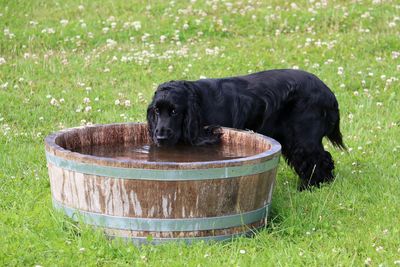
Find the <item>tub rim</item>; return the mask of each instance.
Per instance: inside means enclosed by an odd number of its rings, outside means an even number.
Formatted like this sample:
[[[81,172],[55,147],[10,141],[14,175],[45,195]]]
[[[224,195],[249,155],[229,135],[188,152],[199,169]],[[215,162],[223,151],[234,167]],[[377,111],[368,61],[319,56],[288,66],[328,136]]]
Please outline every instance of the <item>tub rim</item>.
[[[144,127],[148,124],[141,122],[130,122],[126,123],[94,124],[95,125],[74,127],[54,132],[47,136],[44,140],[46,153],[66,160],[98,165],[105,166],[111,166],[127,168],[138,168],[161,169],[200,169],[215,168],[244,165],[243,163],[249,164],[260,163],[280,156],[281,152],[281,144],[272,138],[249,130],[242,130],[226,127],[221,127],[222,131],[231,131],[243,133],[247,135],[252,135],[256,138],[262,139],[270,144],[270,149],[260,153],[246,157],[232,159],[213,161],[175,162],[148,162],[143,160],[129,159],[117,159],[83,154],[66,149],[56,143],[56,138],[66,133],[78,130],[100,127],[108,127],[125,125],[134,127],[137,126]]]

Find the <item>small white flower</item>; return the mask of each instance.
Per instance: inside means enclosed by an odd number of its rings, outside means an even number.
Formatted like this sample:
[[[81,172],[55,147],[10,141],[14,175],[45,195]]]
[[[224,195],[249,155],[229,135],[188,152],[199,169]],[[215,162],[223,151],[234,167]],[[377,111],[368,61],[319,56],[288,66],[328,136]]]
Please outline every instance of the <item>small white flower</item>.
[[[78,10],[82,11],[86,8],[82,5],[79,5],[78,8]]]
[[[115,100],[114,104],[116,105],[120,105],[120,100],[118,99],[116,100]]]
[[[6,83],[0,85],[1,90],[2,89],[6,89],[8,86],[8,82],[4,82]]]
[[[246,251],[242,249],[238,252],[241,254],[245,254],[246,252]]]
[[[139,21],[134,21],[132,24],[132,25],[136,31],[140,30],[142,26],[141,27],[141,22]]]
[[[87,97],[86,96],[83,100],[83,103],[87,104],[91,102],[89,98]]]
[[[117,45],[117,42],[115,40],[111,39],[107,39],[106,41],[107,45],[107,47],[113,47]]]
[[[0,58],[0,65],[2,65],[6,63],[6,62],[5,58],[1,57]]]
[[[86,106],[85,108],[85,112],[90,112],[92,109],[92,107],[90,106]]]
[[[339,75],[343,75],[344,70],[343,67],[338,67],[338,70],[337,74]]]
[[[131,101],[129,100],[125,100],[124,104],[126,107],[130,107],[131,105]]]
[[[168,67],[168,71],[170,72],[174,71],[172,70],[174,69],[172,65],[169,65]]]
[[[367,266],[371,265],[372,261],[370,257],[368,257],[364,262],[366,266]]]
[[[384,235],[386,235],[390,232],[389,231],[388,229],[384,229],[383,232]]]
[[[65,19],[61,19],[63,20],[60,20],[60,24],[65,27],[69,22],[69,21]]]
[[[54,98],[53,97],[50,101],[50,104],[54,106],[58,106],[59,104],[59,102]]]

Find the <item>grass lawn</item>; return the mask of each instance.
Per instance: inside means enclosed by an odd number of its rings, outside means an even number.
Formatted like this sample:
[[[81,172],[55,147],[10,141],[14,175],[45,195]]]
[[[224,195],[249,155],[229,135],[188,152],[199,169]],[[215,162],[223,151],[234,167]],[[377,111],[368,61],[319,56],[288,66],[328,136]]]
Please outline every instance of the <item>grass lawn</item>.
[[[171,1],[91,1],[87,0],[51,1],[46,0],[14,1],[0,0],[0,266],[183,266],[391,266],[400,265],[400,33],[400,2],[387,0],[341,1],[264,1],[251,0]],[[53,210],[45,157],[43,140],[46,135],[59,129],[88,124],[119,122],[145,121],[145,110],[158,83],[174,79],[197,79],[201,77],[224,77],[275,68],[300,68],[316,74],[334,91],[339,101],[342,119],[341,126],[348,152],[342,152],[325,143],[336,162],[336,181],[313,191],[297,192],[297,175],[284,163],[280,163],[269,226],[253,238],[240,238],[230,242],[209,244],[201,243],[189,246],[173,244],[138,248],[117,240],[109,241],[98,231],[72,222]]]

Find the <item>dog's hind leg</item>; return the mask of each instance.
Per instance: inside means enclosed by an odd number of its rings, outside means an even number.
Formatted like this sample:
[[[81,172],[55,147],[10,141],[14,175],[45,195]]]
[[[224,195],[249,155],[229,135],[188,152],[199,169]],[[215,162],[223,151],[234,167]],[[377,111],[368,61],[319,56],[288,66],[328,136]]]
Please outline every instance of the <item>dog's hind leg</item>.
[[[334,178],[334,163],[330,153],[324,150],[321,143],[321,145],[315,145],[312,147],[308,146],[298,145],[289,153],[284,153],[288,162],[288,164],[292,166],[301,179],[300,181],[299,190],[303,190],[312,186],[318,186],[324,182],[331,182]]]
[[[286,130],[282,132],[282,151],[289,165],[292,166],[301,179],[299,189],[303,190],[311,186],[318,186],[324,182],[331,182],[334,178],[334,162],[329,152],[325,151],[322,143],[322,139],[326,134],[326,123],[320,112],[316,112],[308,111],[304,113],[296,113],[288,118],[289,119],[285,124]]]

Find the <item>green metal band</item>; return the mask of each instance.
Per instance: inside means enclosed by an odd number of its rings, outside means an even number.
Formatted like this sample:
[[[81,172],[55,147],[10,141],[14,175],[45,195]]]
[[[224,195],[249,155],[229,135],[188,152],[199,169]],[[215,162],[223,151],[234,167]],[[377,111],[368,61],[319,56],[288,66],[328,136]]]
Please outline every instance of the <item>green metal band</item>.
[[[250,230],[234,234],[222,235],[213,236],[197,237],[170,238],[157,238],[149,237],[151,238],[143,237],[125,237],[110,235],[107,237],[112,238],[121,238],[127,241],[129,241],[138,246],[149,244],[156,245],[172,242],[191,244],[197,242],[212,242],[229,241],[235,238],[242,237],[249,237],[254,235],[257,231],[261,230],[264,226],[261,226]]]
[[[153,180],[171,181],[194,180],[219,179],[227,178],[250,175],[265,172],[274,168],[279,164],[279,155],[270,159],[270,160],[256,164],[218,168],[202,169],[170,170],[142,169],[104,166],[93,164],[87,164],[61,158],[46,152],[47,161],[58,167],[69,170],[81,173],[109,177],[130,179]]]
[[[269,204],[253,211],[232,215],[213,217],[196,218],[182,219],[166,219],[144,218],[122,217],[84,211],[68,207],[53,199],[53,206],[58,210],[62,210],[68,216],[74,220],[78,221],[79,219],[88,224],[109,228],[129,230],[140,231],[168,232],[173,231],[189,231],[212,230],[234,227],[253,223],[266,218],[269,208]]]

